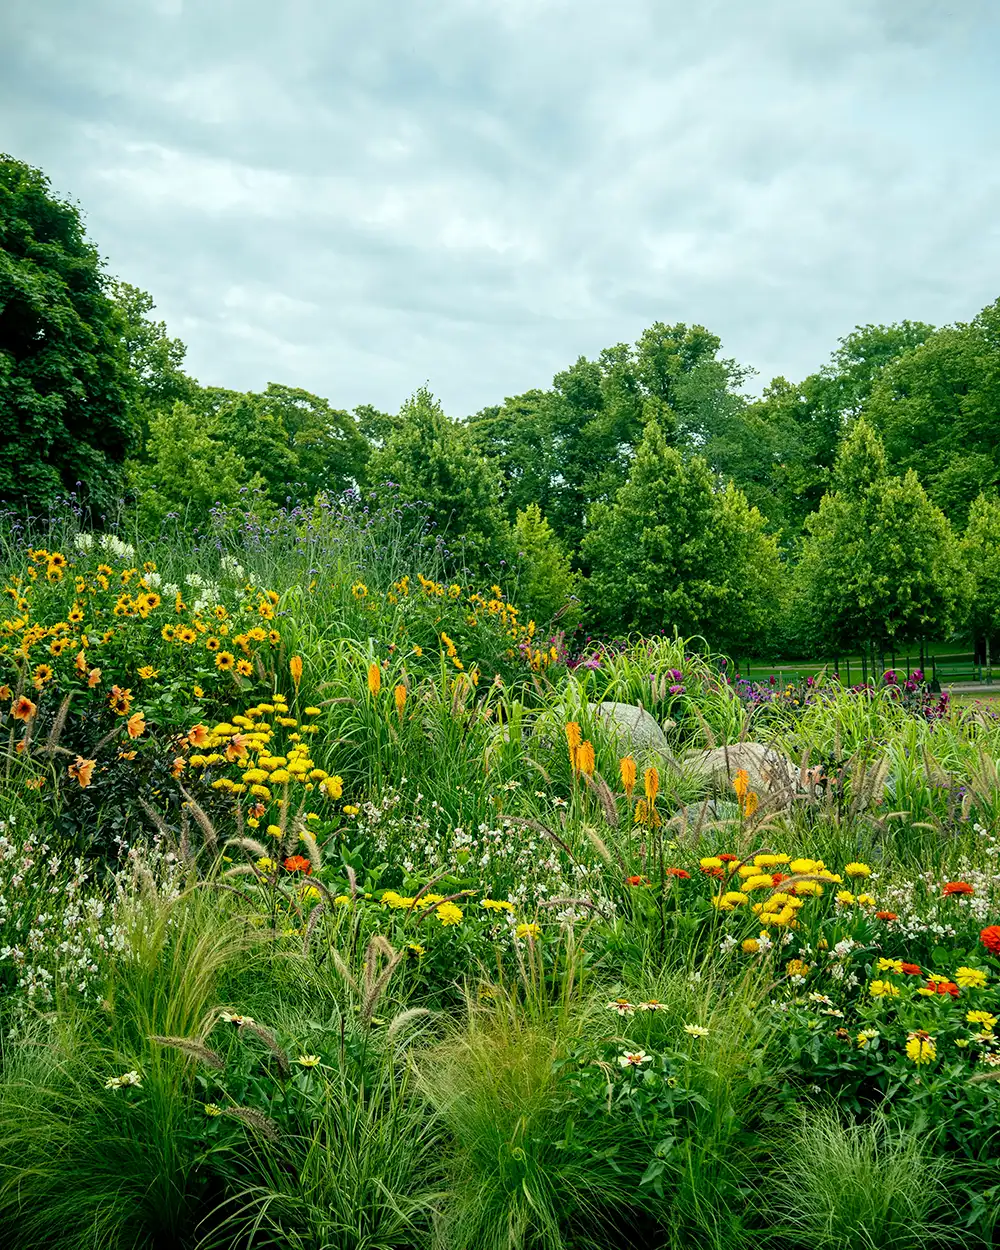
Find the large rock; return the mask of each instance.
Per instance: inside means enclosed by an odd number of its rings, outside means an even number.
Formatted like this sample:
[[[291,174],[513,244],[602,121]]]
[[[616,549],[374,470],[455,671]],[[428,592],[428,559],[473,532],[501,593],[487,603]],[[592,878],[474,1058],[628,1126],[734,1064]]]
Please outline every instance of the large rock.
[[[775,809],[791,805],[798,789],[799,771],[789,758],[775,748],[749,741],[711,749],[686,756],[684,763],[685,770],[705,780],[713,789],[727,796],[732,795],[732,781],[738,771],[745,770],[748,776],[749,789],[757,793],[761,803]]]
[[[671,763],[673,759],[667,739],[659,723],[644,709],[638,706],[619,702],[602,702],[588,704],[588,711],[591,716],[602,723],[616,740],[621,753],[645,757],[656,754]]]

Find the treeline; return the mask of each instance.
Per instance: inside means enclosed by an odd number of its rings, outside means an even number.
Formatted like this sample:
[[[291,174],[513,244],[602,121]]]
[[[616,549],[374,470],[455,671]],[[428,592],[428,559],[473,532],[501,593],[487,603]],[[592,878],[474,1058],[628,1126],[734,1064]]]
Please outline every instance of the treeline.
[[[859,327],[841,341],[827,364],[797,384],[778,377],[755,399],[746,392],[753,371],[724,356],[719,338],[701,326],[654,324],[633,344],[617,344],[556,374],[549,388],[533,390],[454,420],[421,388],[393,415],[365,405],[349,413],[299,388],[273,384],[257,394],[201,386],[184,371],[185,346],[155,319],[148,294],[107,277],[75,207],[54,197],[44,175],[11,158],[0,158],[0,497],[17,510],[41,513],[71,493],[96,522],[128,498],[148,531],[176,516],[201,527],[220,504],[265,512],[355,490],[377,508],[381,483],[393,482],[392,499],[424,505],[430,540],[457,566],[501,578],[540,621],[606,634],[679,629],[738,655],[896,649],[966,631],[995,652],[1000,623],[1000,300],[967,323],[938,329],[919,322]]]

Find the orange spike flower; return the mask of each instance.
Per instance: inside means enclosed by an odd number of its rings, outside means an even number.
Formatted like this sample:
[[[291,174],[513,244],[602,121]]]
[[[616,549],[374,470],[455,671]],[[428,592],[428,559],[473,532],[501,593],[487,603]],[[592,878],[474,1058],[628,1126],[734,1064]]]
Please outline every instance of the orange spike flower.
[[[367,679],[368,689],[373,697],[377,697],[381,689],[381,670],[379,664],[373,661],[368,668]]]
[[[644,777],[644,790],[646,797],[650,804],[654,803],[659,789],[659,775],[657,769],[651,766],[645,770]]]
[[[406,686],[401,683],[396,685],[394,692],[394,698],[397,714],[402,718],[406,703],[408,694]]]
[[[619,760],[620,773],[622,784],[626,795],[630,800],[636,783],[637,773],[637,768],[636,763],[633,757],[630,755]]]
[[[292,656],[289,662],[290,675],[295,688],[298,689],[301,680],[303,669],[303,662],[301,656]]]
[[[584,740],[579,746],[576,751],[576,766],[580,772],[588,776],[592,776],[595,768],[595,754],[593,744],[588,740]]]
[[[68,773],[71,778],[78,781],[81,788],[86,788],[91,782],[92,774],[96,764],[96,760],[90,760],[77,756],[75,763],[68,766]]]
[[[735,774],[732,780],[732,785],[738,800],[742,802],[749,788],[749,777],[746,769],[739,769]]]
[[[748,791],[743,802],[743,816],[748,819],[753,816],[759,805],[759,799],[757,794],[753,791]]]

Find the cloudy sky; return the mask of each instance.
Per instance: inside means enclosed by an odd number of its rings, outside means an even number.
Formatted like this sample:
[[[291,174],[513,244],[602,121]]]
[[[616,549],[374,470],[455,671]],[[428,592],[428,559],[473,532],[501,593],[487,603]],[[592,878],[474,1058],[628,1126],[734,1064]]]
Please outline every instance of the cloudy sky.
[[[992,0],[333,0],[8,0],[0,6],[0,148],[45,169],[59,192],[77,199],[110,270],[151,292],[171,331],[189,344],[189,370],[205,383],[256,390],[271,380],[307,387],[345,408],[367,401],[391,410],[425,381],[457,416],[550,380],[555,371],[662,320],[704,323],[722,337],[726,353],[759,369],[758,386],[777,373],[796,378],[817,367],[854,324],[914,318],[939,323],[967,318],[1000,294],[1000,6]]]

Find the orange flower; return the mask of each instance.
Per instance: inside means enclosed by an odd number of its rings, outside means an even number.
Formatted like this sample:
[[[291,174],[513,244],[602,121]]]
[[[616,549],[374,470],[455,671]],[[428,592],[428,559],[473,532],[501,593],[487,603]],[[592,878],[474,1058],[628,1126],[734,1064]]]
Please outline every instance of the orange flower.
[[[739,769],[733,777],[732,784],[738,800],[741,804],[749,788],[749,777],[746,769]]]
[[[646,825],[652,827],[659,827],[661,823],[661,819],[659,814],[654,805],[644,800],[639,800],[636,804],[634,815],[634,823],[637,825]]]
[[[225,754],[227,761],[231,763],[245,758],[247,754],[246,740],[244,736],[238,733],[231,737],[226,747]]]
[[[146,724],[144,714],[141,710],[129,716],[126,726],[129,737],[134,739],[140,737],[144,732],[146,728]]]
[[[577,768],[576,753],[582,741],[582,735],[579,723],[572,721],[565,724],[565,731],[567,742],[571,767]]]
[[[637,775],[637,768],[635,760],[632,756],[626,756],[619,761],[621,779],[626,796],[630,799],[634,789]]]
[[[372,696],[378,696],[381,689],[381,670],[379,664],[373,661],[370,665],[367,672],[367,680],[368,688]]]
[[[394,688],[394,699],[397,713],[400,718],[402,718],[404,711],[408,693],[405,685],[401,683]]]
[[[173,761],[171,774],[174,779],[180,779],[187,762],[182,756],[176,756]]]
[[[13,718],[25,722],[27,722],[33,718],[37,711],[37,706],[28,697],[21,695],[12,706],[11,713]]]
[[[297,655],[292,657],[289,662],[289,668],[294,687],[298,689],[301,680],[303,669],[303,662],[301,657]]]
[[[654,803],[659,789],[659,776],[656,767],[650,767],[645,770],[644,777],[644,790],[646,797],[650,804]]]
[[[92,689],[98,684],[100,683],[102,670],[98,667],[91,669],[88,675],[88,687]]]
[[[12,692],[10,686],[6,684],[0,686],[0,699],[9,700],[12,698]]]
[[[312,871],[312,865],[307,857],[299,855],[295,855],[285,859],[284,864],[285,869],[290,872],[300,871],[309,876]]]
[[[209,745],[210,737],[208,728],[203,724],[196,724],[188,734],[188,741],[191,746],[202,749]]]
[[[962,881],[945,882],[943,889],[944,896],[970,896],[974,894],[974,887],[969,883]]]
[[[25,781],[25,787],[29,789],[41,790],[45,783],[46,778],[43,776],[38,776],[38,777],[31,779]]]
[[[75,657],[74,666],[77,672],[80,676],[84,676],[87,671],[87,664],[85,651],[81,649]]]
[[[588,776],[593,774],[595,766],[595,756],[593,744],[589,740],[585,740],[578,747],[576,753],[576,766],[580,772]]]
[[[127,751],[118,751],[118,759],[128,760],[132,760],[136,758],[137,754],[136,750],[131,750]]]
[[[743,816],[748,819],[753,816],[759,805],[759,799],[757,794],[753,791],[748,791],[743,801]]]
[[[75,763],[69,766],[68,771],[70,778],[77,780],[81,788],[86,788],[91,782],[92,774],[97,760],[87,760],[77,755]]]

